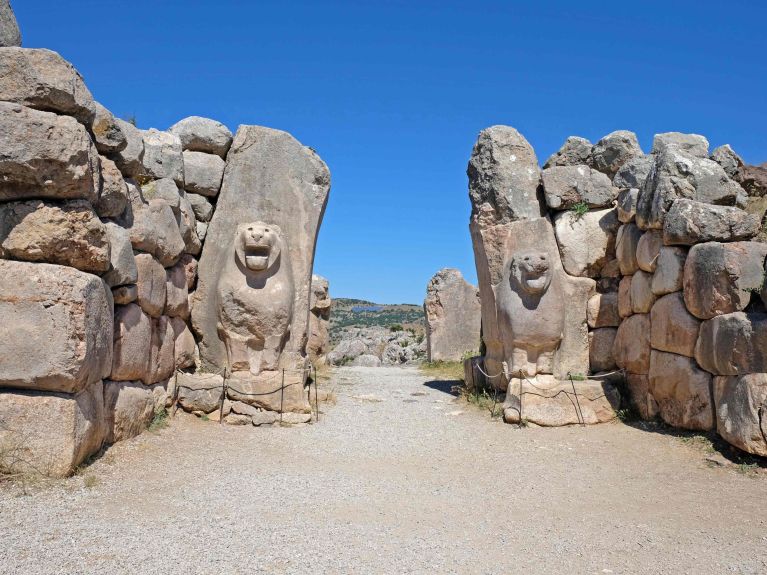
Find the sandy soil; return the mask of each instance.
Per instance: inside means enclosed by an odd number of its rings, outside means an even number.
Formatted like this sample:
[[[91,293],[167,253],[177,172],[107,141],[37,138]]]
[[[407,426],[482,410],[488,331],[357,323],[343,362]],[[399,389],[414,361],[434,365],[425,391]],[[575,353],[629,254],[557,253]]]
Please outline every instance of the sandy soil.
[[[432,382],[413,368],[340,368],[333,380],[339,404],[326,407],[320,423],[298,427],[231,427],[180,415],[167,429],[115,445],[77,477],[32,487],[31,495],[22,495],[19,486],[0,485],[0,568],[1,573],[388,573],[616,573],[767,573],[767,475],[742,473],[732,468],[710,468],[703,451],[672,436],[645,431],[618,422],[590,428],[523,429],[490,420],[488,414],[453,398],[443,382]]]

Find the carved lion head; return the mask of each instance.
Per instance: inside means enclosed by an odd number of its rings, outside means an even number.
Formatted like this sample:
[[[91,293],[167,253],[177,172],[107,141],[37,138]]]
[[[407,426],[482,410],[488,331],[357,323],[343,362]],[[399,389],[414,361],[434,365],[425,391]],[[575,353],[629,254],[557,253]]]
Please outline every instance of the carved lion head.
[[[261,222],[252,222],[238,225],[235,238],[235,250],[236,256],[240,263],[248,269],[254,271],[264,271],[270,269],[279,259],[283,243],[281,230],[278,226]]]
[[[511,275],[525,292],[534,295],[539,295],[546,291],[550,285],[552,273],[548,254],[543,251],[538,251],[532,250],[515,254],[511,263]]]

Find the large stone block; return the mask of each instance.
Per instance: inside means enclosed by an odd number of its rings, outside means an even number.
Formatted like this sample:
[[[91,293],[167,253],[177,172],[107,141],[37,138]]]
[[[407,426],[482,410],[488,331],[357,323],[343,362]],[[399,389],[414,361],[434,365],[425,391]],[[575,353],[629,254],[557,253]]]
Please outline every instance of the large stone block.
[[[662,234],[656,230],[647,230],[640,238],[637,244],[637,249],[636,253],[637,263],[640,269],[651,274],[656,270],[660,249],[663,244]]]
[[[124,135],[126,140],[126,145],[123,149],[113,153],[110,157],[115,163],[122,173],[127,177],[136,177],[144,175],[144,168],[143,163],[144,153],[144,148],[143,133],[133,124],[115,117],[115,122]]]
[[[755,236],[759,231],[761,223],[758,217],[736,207],[718,206],[681,198],[674,201],[664,220],[663,231],[663,242],[667,245],[692,245],[705,242],[716,241],[728,242],[749,239]]]
[[[106,221],[104,225],[109,242],[110,248],[110,267],[108,272],[101,277],[110,287],[112,287],[134,284],[138,281],[138,274],[135,260],[129,236],[128,231],[111,221]]]
[[[193,193],[188,193],[187,197],[193,210],[195,218],[199,222],[209,222],[214,212],[214,207],[208,200],[208,199],[201,195]]]
[[[143,432],[149,425],[154,417],[155,407],[155,399],[151,388],[147,387],[140,381],[112,381],[106,380],[104,384],[104,393],[106,436],[106,442],[113,443],[132,438]]]
[[[191,151],[184,151],[183,154],[185,178],[185,190],[205,196],[213,197],[218,195],[221,186],[225,165],[224,159],[216,155],[201,152]]]
[[[178,137],[170,133],[160,131],[153,128],[143,131],[144,152],[142,161],[145,175],[156,179],[171,178],[180,186],[184,186],[184,163],[182,153],[181,143]]]
[[[111,338],[113,321],[111,299],[103,283],[98,277],[64,266],[0,260],[0,375],[0,387],[7,387],[73,393],[109,375],[112,356]]]
[[[459,269],[445,268],[433,276],[427,286],[424,308],[426,321],[427,355],[428,361],[460,361],[467,352],[476,353],[479,349],[481,309],[477,288],[465,281]]]
[[[194,337],[186,322],[182,319],[178,317],[171,317],[170,320],[174,336],[174,343],[175,365],[177,369],[183,369],[195,365],[196,343]]]
[[[589,358],[591,371],[596,373],[615,369],[616,365],[613,353],[613,347],[617,332],[617,328],[600,328],[589,332],[589,341],[590,349]]]
[[[129,231],[129,235],[134,249],[155,255],[163,266],[170,267],[178,261],[185,248],[185,243],[180,231],[176,217],[171,208],[165,200],[158,198],[150,200],[147,204],[137,202],[129,209],[130,213],[122,222]],[[133,187],[129,184],[129,190]]]
[[[38,200],[19,202],[0,203],[0,257],[35,262],[46,262],[73,267],[88,272],[98,274],[106,272],[110,265],[110,246],[107,231],[87,201],[75,200],[64,203],[55,204]]]
[[[589,211],[581,216],[571,211],[558,213],[554,218],[554,229],[563,265],[567,273],[574,276],[587,277],[597,277],[608,260],[613,259],[615,252],[615,239],[620,223],[615,209]]]
[[[329,292],[329,281],[320,275],[312,274],[312,291],[310,305],[309,338],[307,344],[307,353],[311,361],[315,362],[324,357],[330,349],[329,321],[332,301]],[[476,315],[480,317],[481,312],[477,304]]]
[[[636,410],[642,420],[653,420],[658,414],[658,405],[650,391],[649,379],[648,375],[627,373],[625,383],[625,387],[628,397],[629,404]]]
[[[194,255],[199,255],[202,247],[202,240],[207,232],[207,225],[196,221],[193,208],[186,192],[181,191],[179,202],[179,213],[177,216],[177,224],[184,243],[184,252]],[[206,226],[205,232],[201,239],[197,231],[200,225]]]
[[[176,360],[175,351],[175,333],[169,317],[165,316],[161,316],[158,318],[152,318],[152,335],[148,377],[145,383],[150,384],[156,383],[167,379],[172,375],[175,369]]]
[[[621,323],[621,317],[619,313],[618,292],[610,292],[608,293],[598,293],[594,295],[589,299],[587,307],[587,321],[590,328],[616,327]]]
[[[714,404],[711,390],[712,382],[712,375],[699,368],[694,359],[670,353],[653,350],[651,355],[649,375],[649,382],[651,394],[657,402],[661,418],[671,426],[693,430],[711,430],[714,426]]]
[[[223,124],[211,119],[194,116],[183,119],[167,130],[179,137],[183,150],[187,150],[215,154],[225,159],[233,139],[231,131]]]
[[[127,138],[121,126],[113,115],[109,110],[99,103],[95,101],[95,114],[90,129],[96,148],[102,154],[114,153],[123,150],[127,145]]]
[[[72,474],[81,463],[101,448],[106,434],[104,411],[103,386],[100,380],[89,385],[75,394],[46,393],[12,390],[0,390],[0,452],[13,454],[12,471],[25,473],[32,472],[55,477],[63,477]]]
[[[713,389],[716,408],[716,428],[719,435],[729,443],[749,453],[767,457],[767,373],[755,373],[740,376],[714,377]]]
[[[624,276],[634,274],[639,268],[637,257],[637,251],[638,245],[643,233],[634,223],[629,223],[621,226],[617,232],[616,243],[616,257],[619,263],[621,272]]]
[[[223,376],[216,374],[199,372],[194,374],[179,372],[176,387],[179,405],[187,412],[200,411],[207,414],[219,409],[223,398]]]
[[[632,276],[623,276],[620,281],[618,291],[618,313],[621,318],[626,318],[633,314],[633,309],[631,299],[631,292]]]
[[[108,379],[123,381],[141,380],[147,383],[152,344],[152,324],[151,317],[143,312],[137,304],[130,304],[116,307],[114,317],[114,349],[112,369]]]
[[[634,156],[624,163],[618,171],[613,179],[613,185],[618,188],[627,190],[633,190],[633,209],[632,218],[636,209],[636,202],[638,190],[642,189],[652,166],[654,159],[652,154]]]
[[[611,133],[599,140],[592,149],[591,159],[591,166],[597,170],[608,175],[611,179],[618,172],[623,165],[635,157],[643,155],[636,136],[633,132],[623,130],[619,130]]]
[[[651,286],[652,292],[657,296],[683,290],[684,267],[687,255],[687,249],[678,247],[667,247],[665,246],[660,248]]]
[[[143,253],[135,253],[135,261],[137,269],[137,277],[138,297],[137,302],[146,313],[154,317],[159,317],[163,312],[166,302],[167,279],[165,270],[161,264],[149,254]]]
[[[20,47],[22,42],[21,35],[14,13],[10,4],[9,0],[0,0],[0,47]]]
[[[562,147],[549,158],[544,165],[544,169],[554,166],[571,166],[588,164],[590,160],[592,145],[587,139],[575,136],[569,136]]]
[[[725,144],[714,149],[710,157],[714,161],[722,167],[729,177],[736,179],[740,169],[744,164],[739,155],[733,150],[729,144]]]
[[[0,51],[0,100],[20,104],[28,107],[74,117],[86,126],[90,126],[96,112],[95,103],[91,94],[77,70],[57,53],[46,49],[35,49],[15,47],[8,47]]]
[[[709,142],[704,136],[696,134],[688,134],[677,132],[668,132],[654,135],[652,153],[658,154],[669,148],[675,148],[692,156],[702,158],[706,158],[708,155]]]
[[[629,188],[620,191],[616,199],[616,207],[618,214],[619,221],[622,223],[628,223],[633,222],[636,214],[636,212],[639,189],[635,188]]]
[[[687,311],[682,294],[677,292],[663,296],[654,303],[651,313],[651,345],[654,349],[686,356],[693,358],[701,322]]]
[[[585,165],[579,166],[556,166],[545,169],[541,172],[546,203],[550,208],[558,210],[566,210],[584,202],[589,208],[600,208],[610,206],[620,190],[614,188],[609,178],[604,174]]]
[[[764,265],[767,254],[767,244],[752,242],[736,242],[724,244],[716,242],[694,245],[689,252],[685,264],[683,285],[685,302],[689,311],[698,318],[704,319],[745,309],[751,300],[752,294],[757,293],[762,289],[764,282]]]
[[[100,195],[94,204],[94,208],[99,216],[103,218],[118,217],[123,213],[128,202],[128,193],[127,186],[121,173],[113,161],[105,157],[100,156],[101,173]]]
[[[166,274],[166,290],[165,315],[175,317],[188,318],[190,313],[188,299],[189,294],[188,292],[186,275],[184,265],[180,262],[174,266],[165,270]]]
[[[620,368],[634,374],[648,374],[650,367],[650,332],[650,314],[637,314],[624,319],[620,325],[614,342],[613,353],[616,363]]]
[[[706,370],[716,375],[741,375],[751,373],[767,373],[767,314],[737,312],[720,316],[702,322],[695,351],[696,361]]]
[[[653,279],[653,275],[639,269],[632,277],[631,284],[630,301],[631,299],[632,312],[638,314],[645,314],[649,313],[656,298],[651,289],[651,284]]]
[[[92,202],[96,200],[100,179],[98,154],[85,128],[72,118],[47,112],[34,110],[14,103],[0,102],[0,138],[3,152],[0,158],[0,201],[30,198],[75,199],[86,199]],[[3,81],[2,68],[0,64],[0,85]]]

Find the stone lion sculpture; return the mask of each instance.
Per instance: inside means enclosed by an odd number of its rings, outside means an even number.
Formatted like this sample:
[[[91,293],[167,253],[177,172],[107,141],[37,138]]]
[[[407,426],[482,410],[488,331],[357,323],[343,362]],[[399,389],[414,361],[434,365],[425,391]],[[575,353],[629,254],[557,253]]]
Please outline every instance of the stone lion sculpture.
[[[218,307],[217,328],[220,339],[224,342],[227,352],[229,370],[234,371],[250,371],[253,375],[278,368],[279,359],[289,334],[293,313],[295,288],[286,245],[280,227],[262,222],[239,224],[235,231],[233,243],[233,252],[224,266],[217,285]]]
[[[562,341],[565,315],[562,280],[556,273],[551,255],[541,249],[516,252],[507,263],[503,278],[496,290],[499,326],[502,335],[506,358],[504,369],[507,378],[553,373],[554,356]]]

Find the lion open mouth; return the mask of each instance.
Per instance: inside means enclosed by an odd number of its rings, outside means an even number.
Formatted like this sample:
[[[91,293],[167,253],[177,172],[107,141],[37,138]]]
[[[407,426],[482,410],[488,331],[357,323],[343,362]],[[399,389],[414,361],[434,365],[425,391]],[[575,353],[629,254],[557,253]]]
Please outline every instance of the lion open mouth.
[[[269,245],[245,245],[245,261],[246,265],[249,269],[259,271],[267,268],[271,249]]]
[[[527,274],[526,281],[527,285],[531,288],[537,290],[545,288],[547,280],[546,273],[544,272],[537,274],[534,272],[532,272]]]

